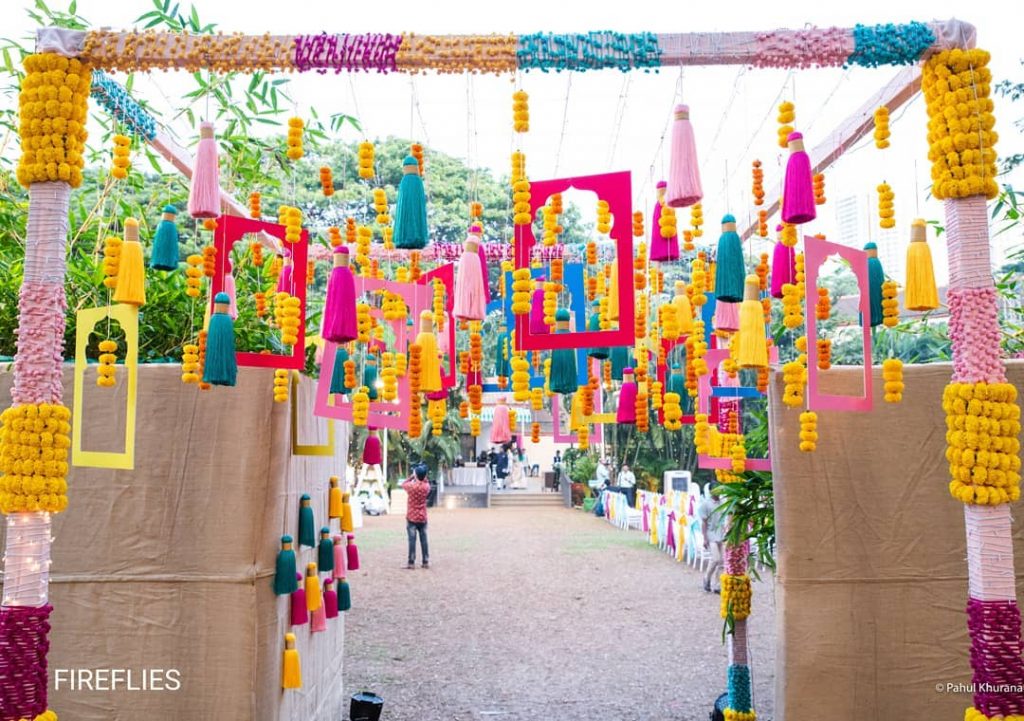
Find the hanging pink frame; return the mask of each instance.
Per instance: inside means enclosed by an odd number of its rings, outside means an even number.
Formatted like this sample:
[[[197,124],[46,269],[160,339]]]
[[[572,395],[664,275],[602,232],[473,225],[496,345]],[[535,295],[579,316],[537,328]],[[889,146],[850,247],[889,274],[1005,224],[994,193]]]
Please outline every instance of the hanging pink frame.
[[[315,399],[314,416],[347,421],[352,421],[352,402],[331,405],[330,382],[333,374],[337,343],[330,341],[325,341]],[[408,374],[398,377],[398,399],[393,402],[379,400],[369,402],[368,426],[398,430],[408,430],[409,418],[408,409],[409,391]],[[401,296],[410,309],[427,307],[432,297],[429,285],[424,285],[374,279],[358,276],[354,279],[357,298],[368,292],[376,290],[386,290]],[[404,319],[388,321],[395,335],[394,352],[405,353],[412,339]],[[371,316],[383,318],[382,309],[371,307]]]
[[[817,283],[820,266],[832,254],[838,255],[849,262],[858,283],[860,318],[862,329],[864,362],[863,367],[863,397],[821,394],[818,389],[818,369],[816,363],[808,363],[807,400],[809,410],[870,411],[873,405],[873,378],[871,360],[870,298],[868,278],[867,255],[865,251],[833,243],[814,237],[805,236],[805,273],[806,277],[805,308],[807,335],[807,345],[809,352],[817,347],[816,315],[813,309],[817,301]]]
[[[441,279],[446,288],[445,313],[445,332],[448,344],[448,368],[446,372],[442,366],[442,389],[446,390],[457,385],[456,340],[456,321],[453,314],[454,296],[454,264],[448,263],[425,273],[420,276],[416,283],[427,287],[431,292],[427,297],[427,305],[417,309],[414,319],[418,318],[419,311],[432,308],[432,281],[435,277]]]
[[[302,370],[305,365],[305,334],[307,286],[306,279],[308,252],[308,230],[302,229],[299,242],[291,244],[285,242],[285,226],[232,215],[223,215],[217,219],[217,226],[214,232],[214,243],[216,250],[215,269],[209,301],[211,313],[215,295],[223,290],[228,257],[232,247],[248,233],[264,232],[280,240],[282,245],[291,253],[293,268],[293,289],[289,292],[300,300],[300,310],[297,340],[290,355],[279,355],[248,351],[236,351],[236,361],[239,366]]]
[[[697,408],[699,413],[708,413],[710,407],[718,408],[712,395],[712,385],[711,380],[721,362],[728,358],[730,353],[727,348],[708,350],[704,357],[707,363],[709,372],[699,377],[698,382]],[[698,468],[727,470],[732,468],[732,459],[714,457],[704,454],[698,454]],[[769,442],[768,457],[763,459],[751,458],[746,458],[746,470],[753,471],[771,471],[771,433],[768,433]],[[769,347],[769,365],[778,365],[778,349],[773,345]]]
[[[551,411],[553,432],[552,437],[555,442],[564,443],[578,443],[578,436],[573,433],[563,433],[561,423],[561,394],[552,395]],[[595,444],[603,442],[603,423],[591,423],[590,443]],[[594,416],[600,415],[603,411],[603,392],[597,392],[594,398]],[[588,362],[592,363],[593,372],[600,378],[601,360],[588,358]]]
[[[600,199],[607,201],[614,221],[610,233],[616,245],[616,268],[619,303],[618,329],[598,331],[581,331],[563,334],[556,333],[534,334],[529,333],[528,314],[516,315],[515,330],[516,347],[524,351],[634,345],[633,251],[631,229],[631,174],[626,171],[531,182],[531,218],[551,195],[573,188],[595,192]],[[536,243],[532,224],[515,226],[515,269],[529,268],[532,250]]]

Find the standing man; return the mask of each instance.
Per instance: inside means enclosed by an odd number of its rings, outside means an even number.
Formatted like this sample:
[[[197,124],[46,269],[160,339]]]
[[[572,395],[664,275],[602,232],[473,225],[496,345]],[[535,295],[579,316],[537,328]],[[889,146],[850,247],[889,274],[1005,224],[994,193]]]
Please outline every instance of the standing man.
[[[431,490],[430,484],[427,479],[428,467],[422,463],[418,463],[413,469],[414,475],[402,485],[408,496],[407,509],[408,561],[407,569],[414,569],[416,557],[416,536],[419,535],[422,558],[422,568],[429,568],[429,555],[427,535],[427,500]]]
[[[610,478],[610,474],[605,458],[599,459],[595,474],[600,488],[608,486]]]
[[[628,464],[623,464],[622,468],[619,473],[617,479],[617,484],[627,496],[627,502],[631,508],[635,506],[635,493],[636,479]]]
[[[697,509],[697,514],[701,521],[701,526],[704,548],[710,552],[710,561],[703,579],[703,588],[705,592],[712,593],[712,579],[718,579],[718,571],[722,568],[723,552],[723,543],[725,536],[725,524],[723,515],[720,511],[721,501],[717,489],[717,482],[711,480],[710,493],[701,500]],[[715,588],[714,593],[720,593],[720,588]]]

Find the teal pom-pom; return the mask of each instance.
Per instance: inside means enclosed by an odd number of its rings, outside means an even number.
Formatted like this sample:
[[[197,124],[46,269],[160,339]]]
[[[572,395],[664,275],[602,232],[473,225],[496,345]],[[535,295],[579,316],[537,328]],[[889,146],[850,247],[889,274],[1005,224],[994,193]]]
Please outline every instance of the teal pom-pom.
[[[235,352],[235,342],[233,322],[227,312],[216,312],[211,315],[208,328],[206,355],[204,365],[203,382],[215,385],[232,386],[236,385],[238,367]],[[218,293],[214,303],[229,303],[229,298],[226,293]]]
[[[162,219],[156,229],[150,261],[150,267],[159,270],[177,270],[179,263],[179,235],[176,223],[172,220]],[[177,209],[172,205],[167,205],[163,212],[168,214],[177,213]]]
[[[722,231],[717,248],[715,282],[715,296],[717,300],[729,302],[742,302],[744,295],[745,269],[741,239],[736,231]],[[735,223],[734,216],[726,214],[723,218],[722,223]]]
[[[368,397],[370,401],[374,401],[378,400],[378,392],[377,388],[378,370],[375,362],[371,363],[368,359],[363,371],[363,384],[368,390]]]
[[[731,214],[725,214],[722,219],[721,223],[735,223],[736,221],[735,217]]]
[[[588,350],[587,356],[598,359],[603,360],[609,357],[610,352],[608,347],[596,347]],[[592,312],[588,321],[587,330],[597,332],[601,331],[599,314],[595,307]]]
[[[564,322],[570,320],[570,314],[568,310],[564,308],[561,308],[556,311],[555,318],[556,322],[560,321]]]
[[[628,367],[630,362],[629,353],[629,347],[625,346],[612,347],[610,355],[612,364],[611,368],[613,380],[622,381],[624,368]]]
[[[576,358],[576,349],[567,349],[561,348],[553,350],[550,371],[549,387],[552,393],[568,394],[578,391],[578,376]]]
[[[869,257],[867,258],[868,276],[868,287],[870,306],[870,323],[872,327],[882,324],[884,318],[882,301],[883,299],[882,286],[885,280],[885,273],[880,260],[876,257]],[[876,243],[870,242],[865,245],[865,250],[877,249]]]
[[[411,173],[403,175],[399,185],[395,215],[393,240],[396,247],[406,249],[422,249],[427,245],[428,237],[426,198],[422,179],[418,173]],[[409,165],[409,159],[416,165],[416,159],[409,155],[404,164]]]
[[[335,356],[331,379],[329,392],[332,394],[340,394],[347,395],[350,390],[345,386],[344,379],[344,363],[349,359],[349,355],[347,351],[344,347],[338,347],[335,352]]]
[[[413,155],[409,155],[404,158],[403,162],[403,166],[411,166],[415,165],[418,166],[418,161]]]

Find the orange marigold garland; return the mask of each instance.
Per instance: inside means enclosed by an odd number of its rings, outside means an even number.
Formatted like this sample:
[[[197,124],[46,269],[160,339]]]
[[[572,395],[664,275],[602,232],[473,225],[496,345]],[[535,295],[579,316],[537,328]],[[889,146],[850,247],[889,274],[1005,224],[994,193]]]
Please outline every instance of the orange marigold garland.
[[[332,169],[328,166],[321,166],[319,170],[319,176],[322,192],[325,197],[329,197],[333,195],[335,191],[333,180],[333,176]]]
[[[288,370],[284,369],[276,369],[274,373],[273,388],[273,400],[277,403],[282,403],[287,401],[289,392],[288,385]]]
[[[756,159],[752,161],[752,193],[754,200],[754,206],[762,206],[765,194],[763,186],[763,178],[764,174],[760,160]]]

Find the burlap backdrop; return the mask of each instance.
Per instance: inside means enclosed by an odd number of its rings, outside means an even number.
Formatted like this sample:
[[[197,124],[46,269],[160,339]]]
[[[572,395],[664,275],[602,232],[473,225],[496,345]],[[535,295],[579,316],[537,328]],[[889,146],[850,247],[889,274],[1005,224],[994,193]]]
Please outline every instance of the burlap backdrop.
[[[54,610],[50,652],[51,706],[64,718],[86,721],[200,719],[235,720],[342,719],[342,655],[345,635],[342,617],[330,622],[328,631],[311,635],[308,627],[296,629],[305,687],[282,693],[280,683],[283,634],[288,631],[288,598],[273,595],[271,581],[281,534],[297,534],[298,496],[310,493],[318,527],[326,523],[328,476],[340,473],[347,446],[343,425],[338,423],[335,457],[292,456],[289,404],[272,402],[272,369],[240,369],[237,388],[202,391],[181,384],[179,365],[140,366],[135,471],[72,468],[69,479],[70,508],[55,518],[51,594]],[[54,690],[54,669],[130,669],[140,684],[142,669],[180,669],[183,687],[178,692],[114,692]],[[121,450],[124,383],[113,390],[96,388],[94,371],[87,372],[83,446],[96,450]],[[297,393],[300,443],[326,443],[326,423],[311,416],[315,382],[304,378]],[[6,406],[12,377],[0,374],[0,397]],[[65,367],[66,404],[71,406],[72,370]],[[299,555],[300,568],[316,557],[306,548]]]
[[[881,369],[874,369],[874,409],[869,413],[819,412],[819,448],[809,455],[798,451],[799,411],[783,406],[781,374],[773,376],[771,411],[774,448],[774,478],[778,545],[777,616],[776,721],[804,721],[811,718],[898,720],[912,718],[961,719],[971,694],[946,692],[946,683],[970,683],[969,644],[966,629],[967,575],[963,506],[949,496],[945,443],[945,420],[941,405],[942,390],[952,377],[950,364],[905,367],[906,392],[900,404],[883,403]],[[824,374],[824,390],[848,394],[861,387],[860,369],[835,368]],[[1024,548],[1019,514],[1013,524],[1019,580]],[[1024,362],[1009,363],[1009,381],[1024,389]]]

